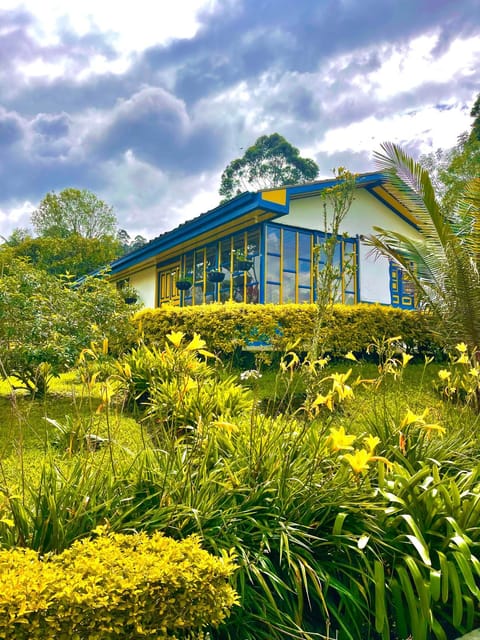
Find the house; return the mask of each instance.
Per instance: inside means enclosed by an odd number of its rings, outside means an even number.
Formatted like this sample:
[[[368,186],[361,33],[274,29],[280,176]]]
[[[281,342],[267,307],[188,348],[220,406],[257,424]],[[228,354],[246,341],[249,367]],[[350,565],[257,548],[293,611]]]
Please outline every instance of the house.
[[[315,301],[314,264],[314,249],[326,238],[323,191],[336,183],[335,178],[305,184],[245,193],[157,237],[141,248],[114,261],[111,265],[111,279],[119,284],[127,282],[137,290],[142,301],[148,308],[169,304],[184,306],[226,301],[254,303],[307,303]],[[376,226],[411,235],[418,234],[415,219],[397,197],[385,174],[377,172],[356,175],[354,200],[341,226],[335,253],[338,281],[337,300],[351,305],[360,302],[379,303],[405,308],[414,308],[413,288],[399,268],[384,258],[375,258],[364,240]]]

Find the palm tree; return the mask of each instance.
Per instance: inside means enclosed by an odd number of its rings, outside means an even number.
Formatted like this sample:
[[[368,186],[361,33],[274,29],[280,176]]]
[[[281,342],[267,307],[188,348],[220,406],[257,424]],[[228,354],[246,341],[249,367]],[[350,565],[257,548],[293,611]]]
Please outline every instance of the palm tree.
[[[387,257],[399,265],[414,283],[419,306],[429,311],[436,322],[436,328],[447,345],[463,340],[480,359],[480,176],[466,183],[463,194],[457,201],[453,210],[446,215],[442,212],[427,171],[394,143],[385,143],[375,157],[379,169],[386,174],[390,192],[411,211],[416,219],[421,237],[410,237],[396,232],[374,227],[377,235],[369,236],[368,241],[376,253]]]

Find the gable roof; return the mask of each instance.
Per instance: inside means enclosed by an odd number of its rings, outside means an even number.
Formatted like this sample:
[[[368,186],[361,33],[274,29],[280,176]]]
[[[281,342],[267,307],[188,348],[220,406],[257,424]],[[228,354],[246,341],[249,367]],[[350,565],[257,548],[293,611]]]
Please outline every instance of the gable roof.
[[[246,192],[168,231],[161,234],[142,247],[110,263],[110,273],[114,275],[136,266],[141,263],[152,261],[161,253],[170,252],[179,246],[194,241],[207,241],[220,226],[232,229],[244,227],[247,221],[251,224],[252,215],[259,222],[288,214],[290,199],[313,196],[338,183],[337,179],[333,178],[304,184],[287,186],[254,192]],[[403,204],[388,191],[388,177],[380,171],[356,175],[356,188],[366,188],[372,195],[414,227],[418,225]]]

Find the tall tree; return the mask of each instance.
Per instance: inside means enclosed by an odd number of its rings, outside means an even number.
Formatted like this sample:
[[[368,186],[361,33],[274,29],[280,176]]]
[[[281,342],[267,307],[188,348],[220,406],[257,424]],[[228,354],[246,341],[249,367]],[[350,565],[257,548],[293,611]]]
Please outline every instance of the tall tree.
[[[301,157],[298,149],[290,144],[286,139],[277,133],[268,136],[264,135],[258,138],[253,146],[249,147],[243,156],[234,160],[227,166],[222,175],[219,193],[223,198],[222,203],[245,191],[278,187],[290,184],[304,183],[313,180],[318,176],[319,168],[314,160]]]
[[[48,193],[41,202],[37,210],[33,212],[31,219],[35,230],[39,236],[66,238],[74,234],[87,238],[100,238],[106,236],[115,236],[116,232],[117,220],[112,208],[90,191],[68,188],[57,194],[53,192]]]
[[[463,341],[480,355],[480,177],[476,177],[467,183],[448,215],[444,214],[436,197],[428,172],[396,145],[389,143],[382,145],[382,152],[375,155],[380,169],[389,175],[394,194],[405,203],[418,221],[421,238],[417,239],[400,233],[375,227],[376,236],[370,236],[369,241],[376,251],[399,264],[415,284],[420,304],[428,309],[437,321],[439,330],[447,343]],[[459,229],[458,220],[463,222]]]

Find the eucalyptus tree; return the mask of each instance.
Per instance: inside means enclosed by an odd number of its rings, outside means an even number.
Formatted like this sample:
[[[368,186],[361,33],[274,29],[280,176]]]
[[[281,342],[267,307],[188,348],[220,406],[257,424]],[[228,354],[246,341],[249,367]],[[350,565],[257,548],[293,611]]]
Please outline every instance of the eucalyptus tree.
[[[420,234],[416,237],[376,227],[375,234],[369,237],[369,242],[376,252],[391,259],[401,267],[415,285],[419,306],[429,311],[436,322],[436,328],[448,345],[462,340],[480,357],[480,176],[468,181],[449,212],[445,212],[438,201],[428,171],[394,143],[384,143],[382,151],[375,154],[378,168],[387,175],[393,195],[407,206],[417,220]]]

